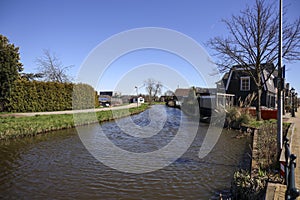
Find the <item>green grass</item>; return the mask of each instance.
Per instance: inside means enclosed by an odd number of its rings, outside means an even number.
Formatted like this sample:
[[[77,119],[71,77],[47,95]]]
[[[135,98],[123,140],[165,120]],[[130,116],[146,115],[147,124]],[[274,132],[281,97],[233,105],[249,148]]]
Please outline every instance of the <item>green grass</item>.
[[[4,140],[28,136],[35,136],[35,135],[51,131],[69,128],[75,127],[74,118],[73,114],[62,114],[60,115],[40,115],[29,117],[6,117],[0,116],[0,140]],[[123,109],[111,111],[101,111],[96,113],[96,118],[90,113],[84,113],[76,114],[76,119],[80,119],[76,121],[76,125],[83,125],[100,122],[108,121],[127,116],[140,113],[148,108],[148,104],[143,104],[139,107],[127,109]]]
[[[254,120],[251,120],[247,125],[250,127],[254,128],[258,128],[262,126],[265,122],[264,120],[258,121],[257,122],[254,118]]]
[[[152,105],[165,105],[167,103],[165,102],[152,102]]]

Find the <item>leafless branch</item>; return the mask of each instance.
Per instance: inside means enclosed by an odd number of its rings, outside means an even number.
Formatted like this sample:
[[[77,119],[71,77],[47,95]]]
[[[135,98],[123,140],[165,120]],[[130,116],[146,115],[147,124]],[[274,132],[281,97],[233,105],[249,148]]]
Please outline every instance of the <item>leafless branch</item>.
[[[45,80],[45,81],[62,82],[70,82],[70,78],[67,74],[68,70],[72,67],[74,67],[72,65],[68,66],[64,66],[60,60],[55,54],[50,54],[52,53],[48,50],[44,50],[42,56],[36,59],[36,63],[38,67],[37,69],[41,75],[42,73]]]

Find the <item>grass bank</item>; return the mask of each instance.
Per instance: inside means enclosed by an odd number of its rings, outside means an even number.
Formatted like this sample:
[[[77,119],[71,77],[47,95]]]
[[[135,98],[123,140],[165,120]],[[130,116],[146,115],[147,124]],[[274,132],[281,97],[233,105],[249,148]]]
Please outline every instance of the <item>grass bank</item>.
[[[266,188],[268,182],[283,182],[279,175],[279,163],[277,151],[277,120],[269,120],[267,121],[263,121],[255,124],[251,123],[253,125],[258,129],[255,137],[253,137],[252,162],[252,166],[251,170],[239,170],[235,172],[234,177],[232,184],[233,195],[233,199],[243,199],[247,200],[260,199],[264,199]],[[286,135],[290,124],[284,122],[283,127],[283,134]]]
[[[268,182],[283,182],[279,175],[279,163],[277,149],[277,120],[272,119],[270,120],[266,120],[256,121],[255,117],[250,115],[248,107],[240,108],[242,107],[233,107],[228,109],[226,115],[226,125],[228,128],[232,128],[253,133],[251,151],[252,152],[250,156],[252,161],[251,166],[246,170],[238,169],[234,174],[231,190],[232,192],[232,199],[243,199],[247,200],[264,199],[266,188]],[[283,134],[286,135],[290,125],[289,123],[283,123]]]
[[[12,116],[8,117],[0,116],[0,140],[4,140],[17,138],[29,136],[34,136],[38,134],[45,133],[51,131],[70,128],[75,127],[74,118],[73,114],[62,114],[60,115],[40,115],[29,117],[14,117]],[[85,125],[93,123],[99,123],[116,119],[140,113],[148,108],[148,104],[142,104],[141,106],[127,109],[113,110],[102,111],[96,112],[96,118],[89,113],[84,113],[76,114],[76,118],[80,118],[79,122],[76,123],[76,125]]]

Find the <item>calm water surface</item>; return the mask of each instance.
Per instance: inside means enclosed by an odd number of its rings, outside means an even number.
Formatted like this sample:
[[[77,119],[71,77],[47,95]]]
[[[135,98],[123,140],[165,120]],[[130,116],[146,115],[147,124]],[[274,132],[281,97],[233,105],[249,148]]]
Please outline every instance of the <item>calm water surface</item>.
[[[224,130],[218,142],[212,151],[204,159],[199,159],[197,155],[207,128],[206,124],[200,124],[197,136],[187,152],[172,164],[160,170],[142,174],[135,174],[120,172],[104,165],[90,154],[82,143],[75,129],[70,129],[46,134],[31,138],[26,138],[15,141],[0,142],[0,199],[215,199],[220,192],[225,193],[229,191],[233,173],[238,168],[248,164],[243,161],[249,146],[250,138],[235,138],[236,132]],[[172,140],[180,124],[180,118],[183,114],[180,110],[157,105],[154,109],[160,109],[165,111],[168,118],[162,131],[158,134],[149,138],[140,139],[124,134],[115,122],[108,122],[101,125],[107,136],[116,145],[129,151],[142,152],[154,151],[162,147]],[[145,126],[150,123],[149,110],[132,117],[133,121],[138,125]],[[89,134],[96,134],[100,127],[96,124],[87,126],[81,128]]]

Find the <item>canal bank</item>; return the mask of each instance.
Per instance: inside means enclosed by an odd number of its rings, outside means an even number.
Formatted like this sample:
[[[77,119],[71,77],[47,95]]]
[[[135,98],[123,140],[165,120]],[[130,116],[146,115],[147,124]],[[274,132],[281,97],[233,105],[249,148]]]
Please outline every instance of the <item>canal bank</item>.
[[[253,137],[251,149],[251,169],[247,171],[239,171],[235,173],[234,180],[233,189],[234,199],[264,199],[268,182],[283,182],[279,175],[279,166],[277,148],[277,126],[276,121],[272,120],[268,121],[263,121],[257,128],[253,129]],[[284,135],[289,129],[289,124],[285,123],[283,127],[284,131]]]
[[[59,111],[41,112],[34,112],[16,113],[9,113],[1,114],[0,112],[0,117],[27,117],[43,115],[53,115],[72,114],[81,113],[98,112],[103,111],[114,110],[127,109],[137,107],[142,105],[140,104],[132,103],[130,104],[121,106],[113,107],[107,107],[90,109],[78,110],[69,110]]]
[[[81,117],[81,121],[75,125],[85,125],[95,123],[99,123],[116,119],[140,113],[147,109],[149,105],[144,104],[137,106],[137,104],[130,104],[123,106],[117,107],[105,108],[82,110],[59,111],[53,112],[24,113],[0,114],[0,140],[19,138],[29,136],[35,136],[35,135],[52,131],[70,128],[75,127],[73,116],[74,114]],[[96,116],[91,116],[90,113],[95,113]]]
[[[291,154],[295,154],[297,157],[296,161],[295,176],[295,185],[297,189],[300,189],[300,113],[296,112],[294,117],[289,117],[288,122],[294,124],[294,129],[289,137],[290,137],[290,150]],[[285,199],[285,194],[287,189],[286,185],[278,183],[269,183],[267,189],[266,196],[265,200],[280,200]],[[300,200],[300,197],[296,198]]]

